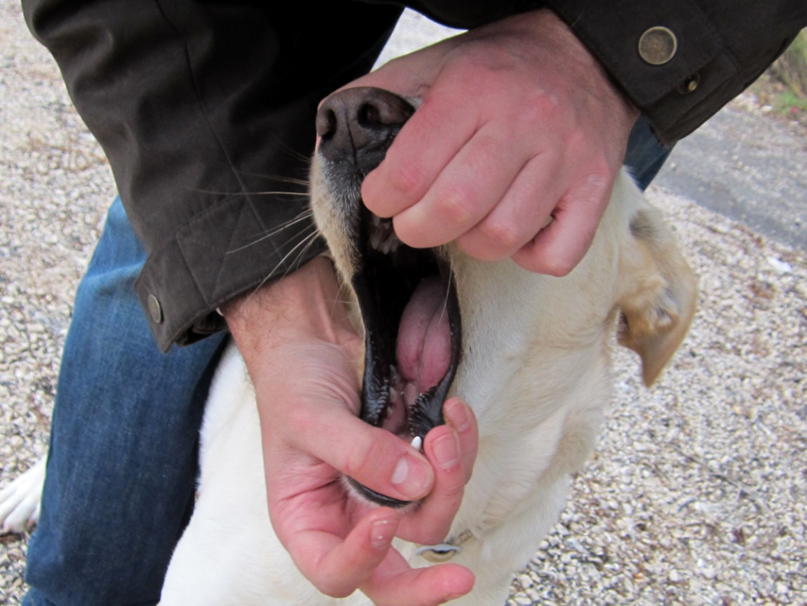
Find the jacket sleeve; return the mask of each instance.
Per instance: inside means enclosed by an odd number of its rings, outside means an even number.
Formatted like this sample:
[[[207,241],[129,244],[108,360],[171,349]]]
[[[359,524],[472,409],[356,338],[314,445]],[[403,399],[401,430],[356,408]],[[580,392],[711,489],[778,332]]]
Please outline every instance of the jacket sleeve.
[[[565,21],[609,73],[614,82],[649,120],[659,138],[666,143],[675,142],[693,131],[749,85],[783,52],[800,30],[807,25],[807,0],[798,0],[407,0],[405,4],[446,25],[462,28],[472,28],[516,13],[547,7]]]
[[[201,2],[187,0],[24,0],[23,9],[30,29],[55,57],[77,110],[106,152],[130,222],[149,255],[135,287],[159,345],[165,351],[174,343],[187,344],[223,328],[223,320],[213,311],[221,304],[299,266],[323,249],[305,212],[307,167],[315,139],[314,118],[318,102],[329,92],[371,69],[402,9],[392,6],[369,6],[338,0],[314,4],[304,0],[293,2]]]
[[[670,2],[656,2],[649,0],[627,0],[607,2],[600,0],[546,0],[545,4],[559,15],[599,60],[617,84],[650,121],[662,142],[671,143],[689,134],[754,81],[786,48],[802,27],[807,26],[807,1],[799,0],[677,0]]]

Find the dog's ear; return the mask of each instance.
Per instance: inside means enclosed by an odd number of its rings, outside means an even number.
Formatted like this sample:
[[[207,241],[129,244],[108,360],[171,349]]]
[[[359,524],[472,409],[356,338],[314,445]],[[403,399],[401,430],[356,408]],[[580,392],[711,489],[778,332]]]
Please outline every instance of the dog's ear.
[[[684,338],[693,317],[697,296],[696,278],[680,251],[660,212],[644,204],[630,219],[629,234],[620,252],[620,282],[618,342],[640,354],[644,384],[651,386]]]

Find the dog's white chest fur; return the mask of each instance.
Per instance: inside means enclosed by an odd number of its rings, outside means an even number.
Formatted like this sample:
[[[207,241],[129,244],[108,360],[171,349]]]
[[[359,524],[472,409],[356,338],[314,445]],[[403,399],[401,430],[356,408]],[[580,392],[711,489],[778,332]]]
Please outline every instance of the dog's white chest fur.
[[[530,274],[509,261],[494,264],[476,262],[454,250],[449,250],[462,312],[464,353],[452,390],[473,406],[480,428],[479,456],[450,536],[463,547],[453,560],[474,570],[477,581],[473,592],[456,603],[483,606],[504,603],[512,575],[530,559],[563,506],[571,473],[582,466],[592,449],[610,393],[609,352],[615,330],[621,343],[640,353],[646,382],[651,383],[684,335],[694,309],[695,281],[656,211],[649,207],[626,174],[619,177],[610,204],[588,255],[572,273],[562,279]],[[161,600],[162,606],[285,605],[370,604],[360,592],[342,601],[322,596],[302,577],[272,531],[267,512],[257,408],[243,363],[232,346],[223,359],[212,389],[203,427],[199,498],[194,515],[174,554]],[[424,557],[415,554],[416,545],[395,544],[415,567],[430,564]],[[317,198],[318,174],[313,171],[314,209],[328,201]],[[339,265],[339,237],[326,235]]]

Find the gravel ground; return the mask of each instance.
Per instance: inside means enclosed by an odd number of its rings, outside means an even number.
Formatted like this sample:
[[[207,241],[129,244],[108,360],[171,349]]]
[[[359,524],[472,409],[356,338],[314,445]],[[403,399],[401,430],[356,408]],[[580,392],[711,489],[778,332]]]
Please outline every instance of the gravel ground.
[[[700,307],[688,338],[662,380],[649,392],[639,385],[636,359],[626,352],[616,354],[616,395],[596,455],[576,480],[566,511],[529,566],[516,577],[509,605],[546,604],[807,604],[807,531],[807,255],[754,233],[749,228],[660,189],[651,189],[649,197],[666,211],[701,281]],[[104,211],[114,195],[109,166],[73,111],[50,57],[29,37],[13,0],[0,0],[0,259],[0,445],[0,487],[33,463],[45,450],[60,351],[68,323],[75,286],[97,238]],[[0,536],[0,604],[18,604],[23,592],[22,575],[28,537]],[[434,34],[427,22],[410,15],[421,43]]]

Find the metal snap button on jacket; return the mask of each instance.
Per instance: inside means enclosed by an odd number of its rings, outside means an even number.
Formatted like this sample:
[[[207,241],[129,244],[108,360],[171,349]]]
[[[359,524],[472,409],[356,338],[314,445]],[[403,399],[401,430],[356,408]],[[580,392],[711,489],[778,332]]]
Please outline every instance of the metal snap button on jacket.
[[[677,49],[677,39],[674,33],[670,29],[660,26],[656,26],[651,28],[644,32],[639,41],[638,46],[638,50],[641,57],[645,62],[651,65],[662,65],[670,61],[676,53]]]
[[[700,76],[696,73],[687,78],[679,87],[678,89],[681,94],[688,94],[694,92],[698,87],[700,83]]]
[[[158,324],[162,322],[163,318],[163,314],[160,302],[155,295],[150,295],[148,299],[148,304],[149,312],[153,321]]]

